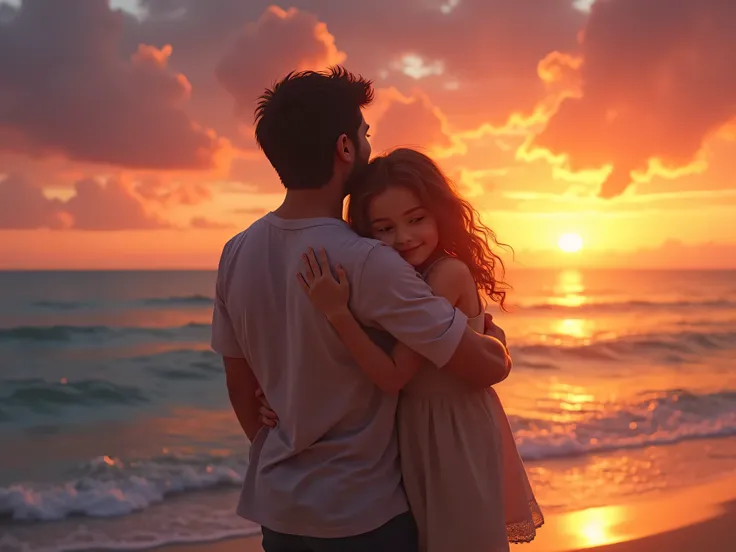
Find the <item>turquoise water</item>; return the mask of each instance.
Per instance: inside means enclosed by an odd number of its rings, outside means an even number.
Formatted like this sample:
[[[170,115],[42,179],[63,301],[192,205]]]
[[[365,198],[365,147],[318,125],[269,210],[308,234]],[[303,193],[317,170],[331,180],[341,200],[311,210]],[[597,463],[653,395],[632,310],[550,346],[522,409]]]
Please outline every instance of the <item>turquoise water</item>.
[[[208,349],[214,272],[4,272],[0,278],[0,550],[58,551],[105,547],[134,549],[169,542],[195,541],[250,533],[258,529],[234,516],[234,504],[247,453],[247,442],[230,411],[220,359]],[[540,500],[564,508],[572,470],[591,470],[600,454],[629,460],[609,465],[609,474],[594,474],[607,499],[626,486],[612,484],[635,473],[640,480],[629,489],[640,493],[663,482],[650,457],[681,441],[710,443],[713,438],[736,435],[736,272],[551,271],[527,270],[510,273],[512,313],[493,315],[506,330],[516,365],[511,377],[498,388]],[[711,457],[709,475],[736,464]],[[549,476],[564,461],[559,478]]]

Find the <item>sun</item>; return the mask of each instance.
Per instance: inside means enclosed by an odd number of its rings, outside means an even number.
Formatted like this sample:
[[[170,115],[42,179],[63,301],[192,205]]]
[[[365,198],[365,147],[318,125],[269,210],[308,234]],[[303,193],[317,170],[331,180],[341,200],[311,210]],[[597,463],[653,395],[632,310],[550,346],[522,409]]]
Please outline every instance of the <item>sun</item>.
[[[567,233],[562,235],[561,235],[558,242],[558,246],[560,250],[566,253],[574,253],[578,252],[582,249],[583,245],[583,241],[579,234],[573,233]]]

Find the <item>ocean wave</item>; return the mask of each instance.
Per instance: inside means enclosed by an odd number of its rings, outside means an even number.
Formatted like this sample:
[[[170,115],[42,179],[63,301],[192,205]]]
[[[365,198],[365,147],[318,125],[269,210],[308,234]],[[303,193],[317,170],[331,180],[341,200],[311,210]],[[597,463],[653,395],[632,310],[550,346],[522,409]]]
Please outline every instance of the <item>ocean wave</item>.
[[[208,389],[222,385],[223,370],[221,357],[210,350],[188,349],[184,348],[158,353],[115,360],[105,372],[115,377],[124,377],[123,381],[104,379],[94,363],[87,369],[74,366],[74,370],[61,372],[70,376],[61,378],[56,371],[50,374],[19,371],[17,376],[0,378],[0,424],[28,421],[30,413],[58,417],[82,407],[99,407],[106,411],[111,407],[163,406],[168,401],[178,401],[191,402],[193,388],[190,382],[195,382],[201,398],[206,384]]]
[[[138,461],[126,461],[106,456],[94,459],[79,469],[79,476],[60,484],[20,483],[0,488],[0,517],[26,521],[58,521],[72,516],[103,517],[117,517],[143,510],[172,496],[187,492],[223,487],[236,487],[241,485],[245,467],[243,463],[228,457],[163,455],[154,459]]]
[[[105,335],[109,335],[115,331],[112,328],[104,326],[22,326],[10,328],[0,329],[0,341],[16,340],[31,341],[66,341],[76,337],[93,337]]]
[[[520,453],[525,460],[535,460],[674,443],[686,440],[736,435],[736,391],[727,391],[709,394],[697,395],[678,389],[661,392],[644,392],[639,395],[639,402],[631,404],[576,404],[571,420],[555,421],[555,416],[567,412],[558,400],[538,405],[540,409],[549,411],[550,418],[526,418],[511,416],[511,423]]]
[[[509,417],[522,458],[528,461],[675,443],[684,440],[736,435],[736,390],[698,395],[680,389],[640,393],[631,404],[611,403],[578,403],[570,399],[574,409],[566,409],[560,400],[538,401],[538,417]],[[57,484],[31,482],[17,483],[0,489],[0,517],[25,521],[54,521],[76,516],[95,518],[117,517],[144,510],[183,493],[220,488],[236,489],[241,485],[246,465],[245,455],[230,453],[219,454],[181,455],[170,453],[151,458],[127,460],[105,456],[93,459],[78,467],[68,480]]]
[[[563,298],[553,297],[543,302],[522,302],[514,308],[521,312],[545,311],[576,312],[610,312],[645,309],[736,309],[736,301],[732,298],[705,298],[701,300],[614,300],[602,300],[602,295],[598,294],[593,300],[579,305],[566,305]],[[43,300],[33,301],[30,305],[38,309],[63,311],[106,308],[141,308],[190,307],[194,306],[209,307],[215,302],[213,297],[201,294],[192,294],[161,297],[148,297],[132,299],[128,301],[84,300]]]
[[[93,307],[95,303],[91,301],[75,301],[53,300],[39,300],[31,303],[31,306],[42,309],[55,310],[75,310]]]
[[[0,342],[5,341],[61,342],[82,339],[93,339],[97,340],[104,339],[143,336],[163,338],[176,337],[178,333],[195,330],[209,330],[210,324],[190,323],[182,326],[162,328],[130,327],[57,325],[53,326],[22,326],[0,329]]]
[[[135,363],[142,366],[151,373],[164,380],[202,380],[214,377],[221,377],[223,373],[222,361],[219,355],[210,350],[179,349],[151,355],[136,357],[132,359]]]
[[[559,370],[560,366],[550,362],[540,361],[539,362],[530,360],[524,358],[520,358],[514,361],[514,368],[526,368],[534,370]]]
[[[211,306],[214,302],[214,298],[203,295],[195,294],[194,295],[180,296],[175,296],[156,298],[150,298],[142,299],[136,302],[144,305],[160,307],[161,306],[179,306],[196,305]]]
[[[210,307],[214,301],[212,297],[200,294],[177,296],[138,298],[127,301],[95,300],[39,300],[30,302],[30,306],[37,309],[47,310],[66,311],[108,308],[115,309],[156,307],[154,308],[197,306]]]
[[[549,302],[523,303],[516,307],[519,311],[526,312],[542,311],[571,313],[571,311],[578,312],[614,312],[640,310],[691,309],[736,309],[736,301],[729,299],[723,298],[719,299],[706,299],[698,301],[683,300],[669,301],[630,300],[622,301],[594,301],[577,305],[568,305],[556,302]]]
[[[640,360],[647,359],[665,364],[675,364],[689,361],[695,356],[703,353],[734,349],[736,345],[736,332],[716,332],[708,333],[686,331],[667,333],[652,333],[629,335],[577,345],[565,346],[560,343],[544,344],[533,344],[517,346],[509,345],[512,354],[520,354],[523,362],[530,363],[530,358],[544,358],[547,363],[552,359],[582,360],[616,362],[633,358]]]
[[[148,520],[133,527],[110,528],[96,531],[90,530],[84,525],[77,526],[75,529],[57,536],[53,532],[50,537],[44,533],[37,534],[31,537],[19,538],[8,531],[0,535],[0,552],[74,552],[135,551],[150,550],[172,545],[210,544],[221,540],[258,535],[262,532],[259,526],[233,515],[232,507],[223,511],[209,512],[198,512],[190,517],[182,517],[173,522],[166,520],[173,528],[163,531],[161,527],[139,528],[143,523],[157,520]],[[192,525],[196,525],[197,529],[192,529]]]
[[[60,407],[72,405],[79,406],[91,406],[128,405],[147,402],[148,398],[142,390],[137,387],[112,383],[107,381],[95,379],[85,379],[69,382],[65,380],[51,382],[38,378],[27,378],[25,379],[6,379],[0,380],[0,401],[6,409],[5,413],[0,413],[0,422],[5,414],[7,420],[12,419],[8,410],[19,408],[43,412]]]

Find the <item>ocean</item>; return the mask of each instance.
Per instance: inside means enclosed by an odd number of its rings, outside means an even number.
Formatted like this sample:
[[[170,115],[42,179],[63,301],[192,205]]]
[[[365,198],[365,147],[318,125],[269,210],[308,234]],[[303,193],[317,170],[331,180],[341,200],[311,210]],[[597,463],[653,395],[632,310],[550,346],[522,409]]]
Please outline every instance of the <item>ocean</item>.
[[[0,552],[48,552],[109,549],[136,550],[172,542],[198,542],[258,532],[258,528],[235,516],[234,510],[249,446],[230,409],[221,361],[208,347],[215,273],[206,271],[74,272],[0,272]],[[515,364],[511,377],[498,388],[539,501],[547,513],[602,505],[630,495],[645,496],[735,473],[736,462],[736,272],[548,270],[511,270],[510,313],[491,312],[506,332]]]

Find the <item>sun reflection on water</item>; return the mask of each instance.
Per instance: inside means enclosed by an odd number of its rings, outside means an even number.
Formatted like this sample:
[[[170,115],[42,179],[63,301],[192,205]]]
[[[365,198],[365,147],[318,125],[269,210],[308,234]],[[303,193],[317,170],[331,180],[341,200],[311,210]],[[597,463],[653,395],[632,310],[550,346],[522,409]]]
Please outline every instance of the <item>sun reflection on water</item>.
[[[601,546],[624,540],[624,536],[616,532],[616,527],[623,520],[624,509],[620,507],[600,507],[586,510],[572,514],[567,519],[568,531],[575,535],[580,546],[585,547]]]
[[[582,272],[572,269],[570,270],[565,270],[559,273],[553,289],[554,296],[549,298],[549,304],[574,308],[579,307],[587,302],[587,297],[584,295],[585,289]]]
[[[591,333],[588,326],[590,325],[588,321],[584,319],[574,318],[557,319],[554,323],[554,329],[556,333],[580,339],[590,337]]]
[[[557,404],[560,410],[575,411],[580,411],[585,406],[595,402],[595,396],[587,392],[585,388],[578,386],[574,386],[566,384],[558,383],[551,388],[548,394],[548,399]]]

